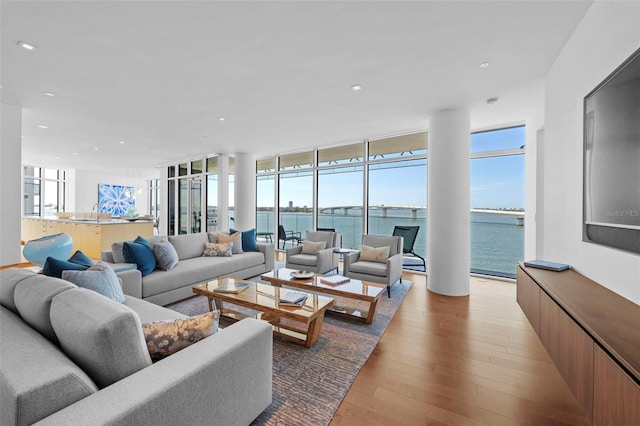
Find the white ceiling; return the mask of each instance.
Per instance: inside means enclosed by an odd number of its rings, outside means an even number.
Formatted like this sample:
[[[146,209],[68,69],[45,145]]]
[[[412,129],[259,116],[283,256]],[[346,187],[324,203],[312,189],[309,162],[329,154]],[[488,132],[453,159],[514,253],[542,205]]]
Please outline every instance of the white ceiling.
[[[1,1],[1,101],[23,106],[23,163],[85,169],[154,167],[216,153],[252,152],[258,157],[424,129],[430,114],[446,108],[463,107],[471,109],[473,128],[522,121],[542,100],[546,72],[592,3],[584,1],[413,1],[259,2],[181,1]],[[30,52],[15,44],[21,39],[38,47]],[[501,100],[491,108],[484,102],[493,96]],[[349,87],[357,83],[365,88],[355,93]],[[486,69],[478,66],[485,60],[491,64]]]

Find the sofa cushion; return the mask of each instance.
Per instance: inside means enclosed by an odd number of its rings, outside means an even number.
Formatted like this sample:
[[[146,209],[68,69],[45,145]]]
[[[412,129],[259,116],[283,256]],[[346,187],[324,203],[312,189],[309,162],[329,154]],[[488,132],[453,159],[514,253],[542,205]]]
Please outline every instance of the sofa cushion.
[[[387,265],[379,262],[362,261],[358,261],[351,264],[350,267],[350,272],[362,273],[363,274],[385,277],[387,276]]]
[[[27,279],[23,280],[16,285],[14,296],[15,303],[20,315],[24,321],[48,339],[54,344],[58,344],[58,340],[54,332],[50,319],[50,308],[53,297],[62,292],[76,287],[75,285],[63,280],[42,275],[37,274]]]
[[[193,233],[195,234],[174,235],[169,237],[169,241],[175,248],[180,261],[201,256],[204,250],[205,243],[209,242],[208,237],[206,233]]]
[[[157,243],[153,244],[153,253],[156,259],[158,267],[162,270],[167,271],[172,269],[179,262],[178,254],[172,244],[167,242],[168,243]]]
[[[142,297],[145,298],[186,286],[195,284],[210,280],[217,277],[229,275],[241,270],[264,264],[265,260],[264,254],[260,252],[251,252],[227,257],[199,257],[180,261],[171,271],[155,271],[151,274],[145,277],[142,282]]]
[[[188,318],[188,316],[173,310],[133,297],[125,295],[125,305],[133,310],[139,317],[142,323],[148,323],[153,322]]]
[[[96,392],[97,387],[85,372],[76,365],[52,343],[6,308],[0,308],[0,335],[2,340],[0,345],[1,371],[0,387],[0,425],[30,425]]]
[[[103,388],[128,376],[151,364],[138,315],[131,309],[89,290],[79,288],[66,291],[55,296],[52,302],[50,314],[53,328],[64,352],[93,379],[99,387]]]
[[[149,274],[156,269],[157,263],[153,252],[148,243],[138,242],[132,242],[126,241],[123,245],[123,255],[126,263],[135,263],[137,268],[141,273],[143,277]]]
[[[14,296],[15,288],[18,283],[23,280],[37,275],[34,272],[28,269],[18,268],[10,268],[0,271],[0,304],[18,315],[19,313],[15,305]]]
[[[335,233],[327,231],[306,231],[305,237],[305,241],[309,240],[310,241],[314,241],[316,242],[323,241],[326,243],[325,248],[329,248],[334,246]]]
[[[124,303],[124,296],[120,282],[116,274],[109,264],[100,261],[85,271],[63,271],[62,278],[80,287],[92,290],[119,303]]]
[[[206,243],[204,253],[203,251],[203,256],[216,257],[232,257],[232,243]]]
[[[313,267],[317,266],[318,259],[317,255],[301,254],[295,254],[297,255],[292,255],[287,258],[287,264],[293,265],[308,266],[313,266]]]
[[[61,278],[62,272],[66,270],[84,270],[88,269],[88,266],[82,264],[78,264],[73,262],[52,258],[54,257],[47,257],[43,267],[42,273],[47,276]]]
[[[111,244],[111,250],[113,258],[113,263],[125,263],[123,252],[123,248],[124,240],[119,242],[115,242]],[[154,236],[152,237],[147,237],[146,240],[152,245],[156,243],[164,242],[168,242],[167,236]]]
[[[148,323],[142,325],[145,338],[152,362],[156,362],[185,348],[217,332],[218,328],[220,311],[215,311],[185,319]]]
[[[217,242],[221,243],[232,244],[232,254],[239,254],[243,253],[242,244],[242,236],[240,232],[236,232],[232,234],[220,233],[217,234]]]
[[[359,260],[364,261],[384,263],[387,263],[389,255],[390,248],[389,246],[377,247],[371,247],[366,245],[362,245]]]

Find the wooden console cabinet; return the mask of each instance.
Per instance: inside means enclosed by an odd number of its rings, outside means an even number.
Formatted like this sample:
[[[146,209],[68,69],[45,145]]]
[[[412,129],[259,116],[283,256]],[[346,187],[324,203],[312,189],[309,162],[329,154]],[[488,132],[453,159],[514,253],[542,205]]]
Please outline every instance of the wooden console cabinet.
[[[572,270],[556,272],[526,267],[520,263],[517,273],[517,300],[552,359],[582,408],[594,425],[640,425],[640,306],[626,299]]]

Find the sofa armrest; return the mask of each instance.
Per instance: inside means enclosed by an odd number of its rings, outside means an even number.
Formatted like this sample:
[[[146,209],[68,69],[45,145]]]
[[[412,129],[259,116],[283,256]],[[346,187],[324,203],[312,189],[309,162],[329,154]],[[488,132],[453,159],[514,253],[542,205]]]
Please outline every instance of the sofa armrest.
[[[318,268],[318,273],[325,273],[333,269],[337,268],[338,264],[337,260],[339,256],[333,252],[334,247],[324,249],[317,251],[317,260],[316,264]]]
[[[192,424],[249,425],[272,402],[272,328],[267,322],[251,319],[245,319],[179,352],[129,376],[73,404],[42,420],[38,425],[67,425],[74,424],[91,425]]]
[[[130,270],[116,272],[117,277],[120,278],[122,285],[123,293],[130,296],[142,299],[142,277],[140,271],[136,269],[132,269]]]
[[[399,253],[388,258],[388,270],[389,278],[391,279],[395,278],[396,280],[402,276],[402,268],[403,254]],[[394,280],[389,284],[393,284]]]
[[[275,244],[271,243],[257,243],[257,248],[258,246],[259,251],[263,253],[265,258],[265,270],[268,271],[273,270],[275,266]]]
[[[343,274],[347,274],[350,270],[350,265],[358,261],[360,256],[360,251],[355,251],[344,255],[343,260]]]
[[[303,246],[301,245],[297,246],[296,246],[289,248],[288,247],[285,251],[286,255],[286,258],[289,258],[291,256],[299,254],[302,252]]]
[[[101,260],[110,263],[115,263],[113,255],[113,253],[110,249],[109,251],[101,251]]]

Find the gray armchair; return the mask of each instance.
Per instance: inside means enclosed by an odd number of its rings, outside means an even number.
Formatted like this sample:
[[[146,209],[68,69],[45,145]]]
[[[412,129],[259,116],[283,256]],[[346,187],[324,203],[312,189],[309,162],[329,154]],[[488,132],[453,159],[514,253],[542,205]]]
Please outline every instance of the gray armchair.
[[[402,283],[402,267],[403,245],[403,238],[399,236],[387,236],[363,235],[362,245],[376,248],[385,247],[389,247],[389,253],[385,263],[379,261],[365,260],[360,260],[361,251],[350,253],[344,257],[344,275],[351,278],[385,284],[387,285],[388,297],[390,297],[390,288],[399,279]]]
[[[325,273],[338,268],[338,254],[334,253],[334,249],[340,247],[341,241],[341,236],[339,233],[323,231],[307,231],[305,238],[302,245],[286,249],[286,267],[291,269],[312,271],[318,273]],[[325,248],[317,251],[316,253],[303,253],[305,247],[304,241],[316,242],[325,242]]]

